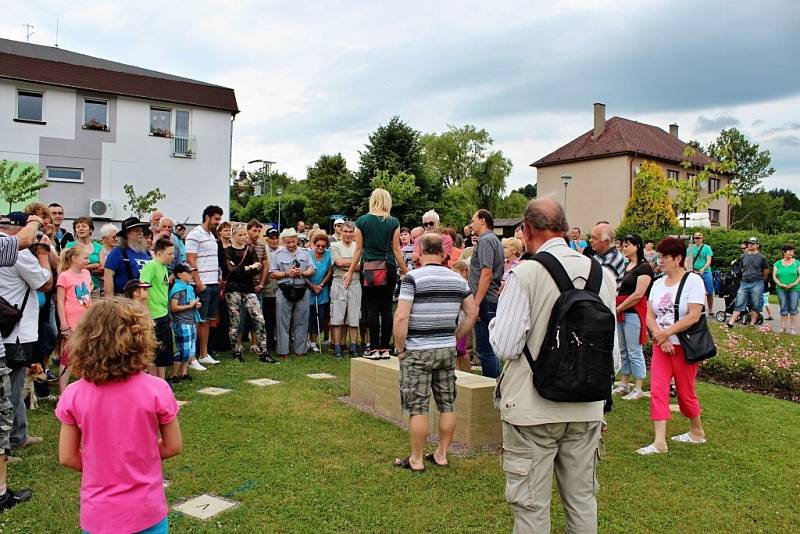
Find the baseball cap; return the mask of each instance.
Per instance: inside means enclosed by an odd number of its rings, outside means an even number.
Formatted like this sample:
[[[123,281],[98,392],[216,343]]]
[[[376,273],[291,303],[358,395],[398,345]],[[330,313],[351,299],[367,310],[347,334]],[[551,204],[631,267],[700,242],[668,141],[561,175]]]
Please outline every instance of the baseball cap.
[[[748,239],[747,242],[753,244],[759,244],[759,241],[757,237],[753,236]]]
[[[12,212],[7,215],[3,217],[3,224],[7,224],[13,226],[19,226],[24,227],[27,223],[28,215],[22,212],[16,211],[17,212]]]
[[[278,237],[280,234],[280,232],[275,228],[270,228],[266,233],[267,237]]]
[[[174,269],[174,274],[187,273],[191,273],[192,271],[196,271],[197,269],[192,267],[187,263],[179,263]]]
[[[345,222],[344,219],[340,218],[338,218],[334,221],[334,225],[343,224]]]
[[[123,288],[123,292],[126,296],[130,297],[137,289],[142,288],[148,288],[152,287],[151,284],[142,281],[137,279],[127,281]]]

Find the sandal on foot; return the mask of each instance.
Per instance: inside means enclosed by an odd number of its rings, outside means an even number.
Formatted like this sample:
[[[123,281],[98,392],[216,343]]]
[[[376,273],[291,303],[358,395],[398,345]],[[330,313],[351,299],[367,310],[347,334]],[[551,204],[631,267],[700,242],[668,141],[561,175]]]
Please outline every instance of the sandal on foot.
[[[687,432],[682,434],[670,437],[672,441],[684,443],[695,444],[697,445],[706,443],[705,437],[696,440],[692,438],[689,432]]]
[[[395,467],[409,470],[413,472],[424,472],[426,467],[420,468],[415,468],[411,466],[410,461],[410,457],[407,457],[403,459],[397,459],[393,462],[393,466]]]
[[[423,459],[431,463],[437,467],[448,468],[449,466],[449,462],[447,463],[442,464],[437,462],[433,453],[426,453]]]
[[[652,444],[651,444],[637,450],[636,453],[643,456],[657,454],[667,453],[669,451],[663,451],[657,448]]]

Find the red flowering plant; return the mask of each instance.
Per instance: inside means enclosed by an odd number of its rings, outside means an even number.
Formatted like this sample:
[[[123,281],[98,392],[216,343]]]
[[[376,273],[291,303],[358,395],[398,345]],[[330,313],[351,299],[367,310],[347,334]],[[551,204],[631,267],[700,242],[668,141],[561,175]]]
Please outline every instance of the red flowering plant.
[[[156,137],[164,137],[169,138],[173,137],[173,136],[172,132],[168,129],[164,128],[151,128],[151,135],[155,136]]]
[[[84,128],[93,130],[108,131],[108,125],[98,121],[95,117],[84,123]]]

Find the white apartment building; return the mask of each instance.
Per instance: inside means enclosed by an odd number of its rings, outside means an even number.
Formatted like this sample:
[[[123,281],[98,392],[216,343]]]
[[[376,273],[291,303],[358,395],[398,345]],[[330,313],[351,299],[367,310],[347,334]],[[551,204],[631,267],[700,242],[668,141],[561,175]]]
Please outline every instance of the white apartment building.
[[[39,193],[39,200],[46,203],[57,202],[63,206],[67,220],[88,215],[99,221],[120,221],[132,214],[123,208],[126,201],[122,186],[132,184],[139,195],[157,187],[167,196],[157,207],[180,223],[199,224],[203,207],[212,204],[220,205],[228,215],[229,184],[233,120],[239,109],[232,89],[84,55],[57,48],[0,39],[0,159],[40,167],[49,185]]]

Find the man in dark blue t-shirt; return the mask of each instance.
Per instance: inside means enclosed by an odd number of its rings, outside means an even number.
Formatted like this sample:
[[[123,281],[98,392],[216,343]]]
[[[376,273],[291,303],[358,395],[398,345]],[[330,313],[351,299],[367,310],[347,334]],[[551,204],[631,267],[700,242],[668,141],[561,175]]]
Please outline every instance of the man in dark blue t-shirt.
[[[121,294],[126,283],[130,280],[139,278],[139,272],[146,262],[152,259],[144,238],[143,229],[149,225],[135,217],[131,217],[123,221],[119,237],[119,245],[113,249],[106,259],[104,275],[104,295],[109,296],[116,294]]]

